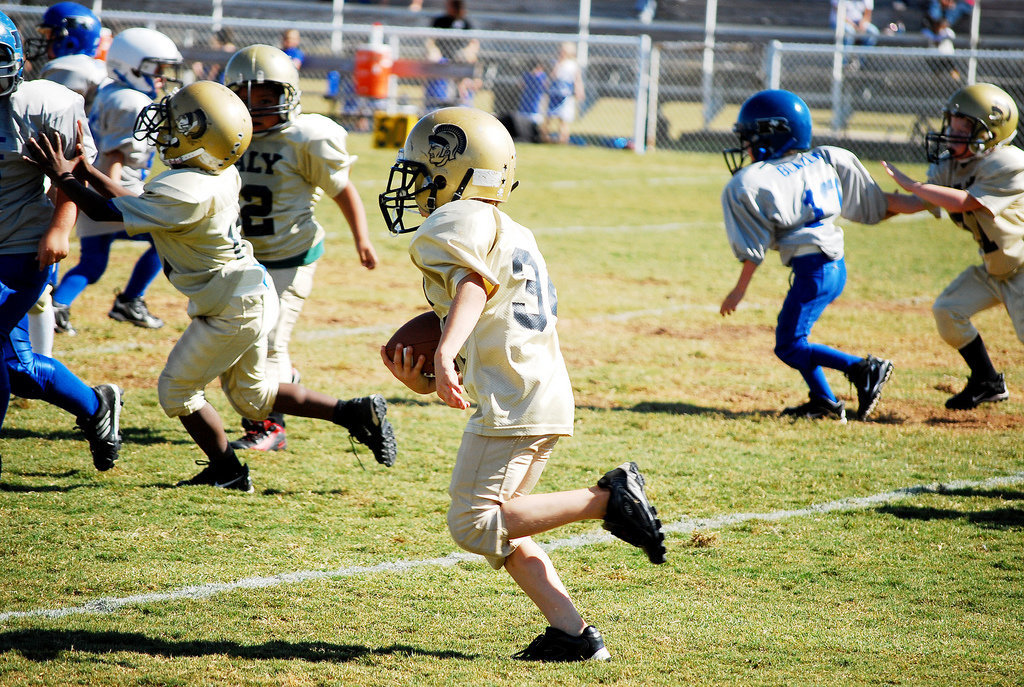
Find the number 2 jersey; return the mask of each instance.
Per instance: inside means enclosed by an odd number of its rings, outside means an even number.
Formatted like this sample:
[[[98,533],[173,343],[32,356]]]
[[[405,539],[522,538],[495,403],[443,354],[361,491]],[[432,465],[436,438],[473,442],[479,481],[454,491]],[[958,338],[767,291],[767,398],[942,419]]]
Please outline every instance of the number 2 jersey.
[[[489,297],[481,316],[461,352],[461,368],[467,393],[478,406],[465,431],[484,436],[572,435],[575,398],[561,352],[556,329],[557,298],[533,234],[490,203],[472,200],[451,201],[431,214],[415,233],[409,247],[412,262],[422,271],[425,296],[443,322],[447,316],[460,281],[474,273],[483,278]]]
[[[753,163],[740,169],[727,184],[721,198],[727,236],[736,257],[741,261],[763,262],[767,249],[779,250],[783,264],[788,265],[795,254],[810,246],[815,246],[831,259],[836,260],[844,256],[843,230],[835,223],[840,217],[866,224],[874,224],[884,219],[887,208],[887,197],[855,155],[846,149],[830,146],[820,146],[815,148],[778,159]]]
[[[317,114],[301,114],[278,130],[254,134],[249,148],[235,164],[242,178],[240,223],[243,236],[251,242],[257,259],[266,266],[274,268],[292,267],[312,263],[323,254],[324,231],[314,216],[315,206],[325,193],[333,198],[343,191],[349,183],[349,169],[357,158],[346,150],[347,131],[332,120]]]
[[[1024,265],[1024,151],[1014,146],[1006,145],[994,149],[987,154],[974,156],[965,161],[945,160],[932,164],[928,171],[928,182],[967,191],[984,206],[984,210],[962,213],[951,213],[950,217],[956,225],[971,233],[979,245],[979,251],[989,275],[998,278],[1011,276]]]

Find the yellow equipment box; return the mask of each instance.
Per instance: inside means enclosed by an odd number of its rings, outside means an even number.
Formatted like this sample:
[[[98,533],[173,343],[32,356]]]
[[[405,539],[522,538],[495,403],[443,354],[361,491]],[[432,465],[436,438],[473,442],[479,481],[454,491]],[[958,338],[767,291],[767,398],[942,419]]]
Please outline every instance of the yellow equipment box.
[[[409,132],[418,120],[417,115],[407,114],[390,114],[377,110],[374,114],[373,133],[373,147],[378,148],[401,148],[404,144]]]

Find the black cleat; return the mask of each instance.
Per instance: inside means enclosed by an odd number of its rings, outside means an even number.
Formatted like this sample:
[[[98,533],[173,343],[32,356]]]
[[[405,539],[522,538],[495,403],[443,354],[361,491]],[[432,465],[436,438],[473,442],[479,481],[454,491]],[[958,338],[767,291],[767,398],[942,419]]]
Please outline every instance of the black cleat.
[[[84,432],[89,443],[94,465],[99,472],[111,469],[119,456],[121,437],[119,431],[119,422],[123,399],[123,391],[115,384],[104,384],[93,388],[100,405],[92,417],[77,417],[77,425]]]
[[[544,633],[535,638],[527,647],[511,656],[514,660],[553,662],[576,662],[592,660],[609,661],[611,657],[604,644],[603,637],[595,627],[588,625],[580,636],[574,636],[552,627],[547,627]]]
[[[55,320],[55,324],[54,328],[56,333],[63,333],[72,336],[77,333],[70,321],[70,306],[53,301],[52,304]]]
[[[238,439],[230,442],[229,446],[234,449],[269,451],[283,450],[287,448],[286,431],[282,425],[272,420],[255,421],[243,419],[241,424],[246,433]]]
[[[191,479],[179,481],[175,486],[212,486],[218,488],[241,491],[245,493],[253,493],[254,489],[250,477],[248,465],[226,468],[220,465],[216,466],[204,460],[197,460],[196,465],[204,465],[208,466]]]
[[[354,439],[370,448],[377,462],[389,467],[394,465],[397,455],[397,444],[392,426],[385,418],[387,410],[386,400],[379,393],[370,396],[353,399],[347,402],[357,415],[357,419],[345,425]]]
[[[123,322],[128,322],[138,327],[154,329],[162,328],[164,321],[151,314],[145,302],[141,297],[128,299],[124,299],[121,294],[117,294],[108,315],[112,319]]]
[[[964,389],[946,401],[945,408],[953,410],[971,410],[983,403],[993,403],[1007,400],[1009,396],[1005,383],[1003,374],[998,374],[994,379],[984,380],[976,380],[974,376],[970,376]]]
[[[644,489],[645,480],[635,462],[627,462],[605,474],[598,482],[597,487],[611,491],[604,519],[603,527],[613,535],[644,550],[652,563],[660,564],[665,562],[664,536],[656,509],[648,502]]]
[[[844,425],[847,421],[844,403],[840,401],[832,402],[823,398],[811,396],[807,402],[798,406],[785,408],[781,413],[782,416],[797,418],[818,419],[833,419]]]
[[[892,362],[869,355],[868,357],[855,364],[845,375],[857,390],[858,406],[856,416],[857,420],[865,420],[874,409],[881,395],[882,388],[891,376],[893,369]]]

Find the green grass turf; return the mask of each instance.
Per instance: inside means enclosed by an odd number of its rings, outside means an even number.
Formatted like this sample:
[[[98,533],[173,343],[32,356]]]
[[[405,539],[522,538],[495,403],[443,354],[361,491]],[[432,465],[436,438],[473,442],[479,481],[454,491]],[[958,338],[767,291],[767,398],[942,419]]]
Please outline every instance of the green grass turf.
[[[73,305],[79,336],[57,338],[56,356],[91,384],[114,381],[126,389],[123,455],[115,470],[97,474],[71,417],[38,401],[14,401],[0,440],[0,613],[76,607],[95,601],[303,571],[342,571],[338,576],[123,606],[110,612],[0,621],[0,685],[591,685],[889,685],[1007,685],[1021,682],[1024,485],[979,486],[915,495],[845,512],[726,522],[733,513],[769,513],[936,482],[977,481],[1024,472],[1020,438],[1024,355],[1004,311],[994,309],[975,318],[1011,390],[1011,401],[965,413],[948,413],[941,405],[965,381],[965,366],[934,332],[930,302],[951,278],[978,258],[973,243],[947,220],[911,217],[872,227],[846,223],[849,285],[815,328],[814,340],[892,359],[897,367],[872,422],[843,425],[780,420],[776,413],[807,395],[801,379],[772,355],[774,322],[789,273],[770,255],[736,315],[724,320],[717,310],[740,270],[725,241],[718,196],[728,176],[720,157],[522,145],[518,189],[504,209],[536,233],[559,294],[560,336],[577,397],[576,437],[560,442],[538,491],[584,486],[624,459],[639,461],[665,524],[704,518],[712,525],[669,533],[667,564],[655,567],[629,545],[603,539],[555,549],[551,555],[586,619],[603,631],[614,661],[603,665],[523,665],[507,659],[543,629],[544,621],[506,576],[473,559],[392,569],[384,563],[438,559],[456,551],[444,524],[448,476],[467,415],[406,391],[381,364],[376,350],[400,324],[426,307],[403,237],[388,237],[375,205],[395,151],[371,149],[366,135],[352,135],[349,146],[361,156],[354,173],[382,265],[371,273],[359,267],[347,228],[335,207],[320,208],[330,241],[291,349],[305,385],[345,398],[377,391],[387,395],[401,450],[394,469],[379,467],[365,449],[354,457],[344,432],[324,423],[290,418],[287,452],[246,455],[257,491],[251,495],[171,485],[195,472],[199,453],[181,427],[160,412],[154,385],[168,351],[187,323],[183,299],[160,277],[146,297],[154,313],[168,321],[161,331],[139,330],[106,318],[114,288],[123,284],[141,245],[117,243],[106,275]],[[586,521],[537,538],[543,542],[600,533],[599,523]],[[208,395],[234,435],[238,421],[214,384]],[[837,394],[855,407],[855,395],[841,375],[828,374]]]

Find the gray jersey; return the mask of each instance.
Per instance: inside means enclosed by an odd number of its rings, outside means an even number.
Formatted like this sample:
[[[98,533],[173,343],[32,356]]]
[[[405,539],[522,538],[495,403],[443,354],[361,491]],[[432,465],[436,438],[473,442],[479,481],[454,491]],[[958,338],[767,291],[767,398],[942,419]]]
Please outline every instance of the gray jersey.
[[[768,249],[779,250],[783,264],[788,265],[793,257],[807,247],[816,247],[831,259],[840,259],[844,253],[843,230],[835,223],[840,217],[872,225],[884,219],[887,207],[885,194],[852,152],[833,146],[820,146],[806,152],[798,153],[775,160],[754,163],[739,170],[726,185],[721,198],[727,235],[734,253],[739,260],[761,264]]]
[[[118,151],[125,156],[120,182],[126,188],[134,192],[141,192],[146,177],[153,161],[154,149],[147,142],[135,140],[134,127],[140,111],[153,102],[150,97],[121,83],[111,81],[99,90],[89,115],[89,124],[96,143],[97,151],[101,155]]]
[[[153,101],[150,97],[119,82],[110,81],[100,89],[89,113],[89,125],[95,140],[99,155],[116,152],[123,153],[124,160],[119,181],[122,186],[136,194],[141,193],[155,154],[154,148],[146,142],[136,140],[134,136],[134,125],[140,111]],[[77,230],[79,237],[89,237],[114,233],[124,230],[120,222],[97,222],[84,215],[79,215]]]
[[[100,87],[110,81],[105,63],[90,56],[82,54],[74,54],[57,58],[47,63],[40,72],[39,77],[62,84],[84,97],[87,112]]]
[[[42,132],[58,131],[63,137],[65,156],[72,157],[77,134],[76,121],[85,121],[84,101],[82,97],[62,85],[46,80],[24,82],[10,97],[0,99],[0,254],[36,253],[40,239],[49,226],[54,206],[45,195],[44,176],[38,167],[21,159],[26,152],[25,143],[30,138],[38,138]],[[95,146],[86,126],[82,143],[90,160],[95,154]]]

